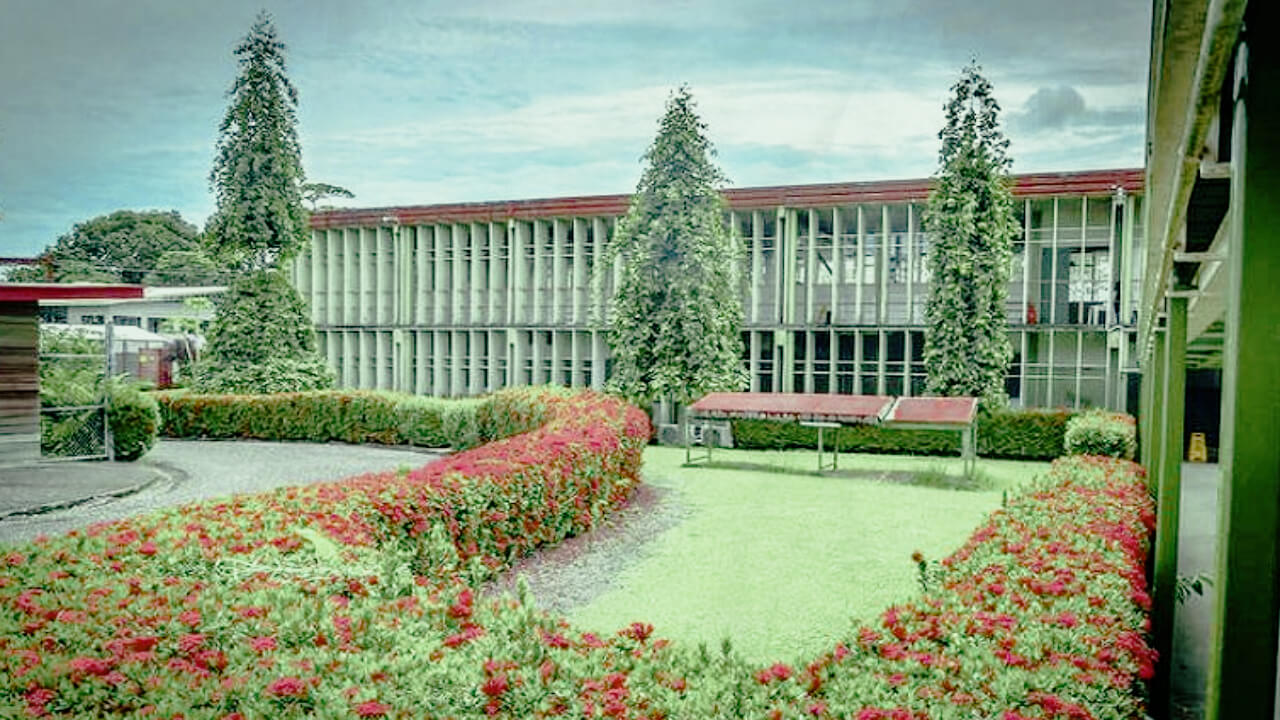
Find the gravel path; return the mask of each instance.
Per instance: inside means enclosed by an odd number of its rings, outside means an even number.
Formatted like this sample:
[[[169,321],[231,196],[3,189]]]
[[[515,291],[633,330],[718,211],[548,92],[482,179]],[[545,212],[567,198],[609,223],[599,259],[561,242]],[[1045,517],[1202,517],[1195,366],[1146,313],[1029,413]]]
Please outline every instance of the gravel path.
[[[402,466],[419,467],[439,457],[440,453],[407,448],[362,445],[266,442],[245,440],[227,441],[198,441],[162,439],[140,462],[160,471],[164,479],[136,494],[125,497],[91,502],[71,508],[39,515],[9,517],[0,522],[0,542],[16,542],[31,539],[40,534],[54,535],[97,522],[127,517],[157,509],[204,499],[265,490],[277,487],[337,480],[364,473],[398,469]]]
[[[554,547],[537,552],[520,560],[509,570],[482,588],[482,595],[495,598],[507,593],[515,594],[518,578],[524,576],[535,604],[538,608],[559,616],[587,604],[615,586],[621,573],[645,557],[658,537],[687,518],[692,512],[682,503],[678,491],[642,483],[623,507],[613,512],[602,524],[586,534],[567,539]]]

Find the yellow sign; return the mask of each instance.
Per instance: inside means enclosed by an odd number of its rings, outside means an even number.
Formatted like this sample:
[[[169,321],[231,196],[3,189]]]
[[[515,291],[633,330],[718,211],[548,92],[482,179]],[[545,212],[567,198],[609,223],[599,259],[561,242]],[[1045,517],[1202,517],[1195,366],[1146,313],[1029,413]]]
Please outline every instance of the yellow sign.
[[[1197,432],[1190,435],[1190,441],[1188,453],[1188,461],[1193,462],[1207,462],[1207,454],[1205,434]]]

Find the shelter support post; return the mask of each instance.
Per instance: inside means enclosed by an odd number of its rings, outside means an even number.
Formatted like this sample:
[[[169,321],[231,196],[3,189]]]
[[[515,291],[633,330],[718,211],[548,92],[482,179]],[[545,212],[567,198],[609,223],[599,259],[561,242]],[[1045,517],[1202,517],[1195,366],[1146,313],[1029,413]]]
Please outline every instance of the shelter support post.
[[[1184,297],[1171,297],[1169,301],[1168,321],[1165,335],[1163,408],[1160,414],[1161,427],[1153,430],[1160,435],[1161,458],[1159,475],[1153,479],[1157,487],[1157,526],[1154,556],[1153,638],[1160,660],[1151,690],[1151,713],[1154,718],[1168,716],[1172,650],[1173,622],[1176,602],[1175,591],[1177,576],[1178,543],[1184,410],[1187,309],[1188,299]]]
[[[834,470],[838,469],[839,440],[839,430],[842,426],[841,423],[829,422],[806,421],[799,423],[803,426],[816,428],[818,435],[818,473],[829,468],[824,461],[825,452],[824,447],[824,431],[831,428],[836,432],[833,440],[832,457],[830,469]]]
[[[1280,333],[1276,310],[1280,305],[1280,176],[1280,145],[1274,133],[1280,118],[1280,45],[1272,40],[1277,27],[1273,5],[1250,2],[1244,19],[1251,39],[1238,47],[1231,157],[1230,230],[1223,366],[1220,461],[1219,534],[1215,586],[1217,592],[1210,660],[1206,716],[1210,720],[1275,717],[1276,706],[1277,651],[1280,628],[1280,561],[1280,446],[1275,433],[1280,417],[1276,394],[1280,384]]]

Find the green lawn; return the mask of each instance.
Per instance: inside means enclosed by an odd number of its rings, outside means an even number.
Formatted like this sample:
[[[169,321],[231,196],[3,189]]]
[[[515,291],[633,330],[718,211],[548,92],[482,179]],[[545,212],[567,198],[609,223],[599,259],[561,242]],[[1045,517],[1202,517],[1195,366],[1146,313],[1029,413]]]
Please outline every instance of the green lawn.
[[[983,490],[963,490],[916,486],[902,481],[904,471],[938,476],[942,470],[960,474],[959,459],[849,454],[840,456],[841,475],[815,476],[816,452],[715,451],[716,467],[684,467],[684,449],[652,447],[645,452],[645,482],[675,490],[691,517],[650,544],[643,559],[623,573],[620,586],[570,614],[576,627],[610,633],[638,619],[655,624],[657,635],[692,644],[705,640],[714,650],[726,634],[745,657],[762,661],[791,660],[827,649],[833,635],[846,628],[850,618],[873,618],[889,605],[918,593],[913,550],[935,560],[955,550],[1001,500],[1001,490],[1016,487],[1048,467],[1047,463],[980,460]],[[892,473],[897,482],[844,473],[848,470]]]

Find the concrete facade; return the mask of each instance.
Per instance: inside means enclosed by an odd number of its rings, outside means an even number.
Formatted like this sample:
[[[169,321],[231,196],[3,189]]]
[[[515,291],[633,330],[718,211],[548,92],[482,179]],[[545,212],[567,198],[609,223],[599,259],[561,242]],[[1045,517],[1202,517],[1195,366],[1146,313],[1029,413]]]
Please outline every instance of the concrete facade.
[[[600,387],[607,376],[608,350],[591,290],[595,258],[627,207],[626,195],[524,201],[330,211],[314,215],[312,243],[294,264],[294,281],[311,308],[323,350],[345,387],[391,389],[437,396],[476,395],[508,385],[547,383]],[[924,393],[924,318],[929,289],[929,238],[922,228],[928,180],[728,189],[726,222],[744,241],[744,366],[750,371],[752,391],[915,395]],[[1008,309],[1014,360],[1006,385],[1015,405],[1128,407],[1136,313],[1142,273],[1141,170],[1016,176],[1014,190],[1023,235],[1016,240]],[[602,274],[607,293],[615,270]]]

